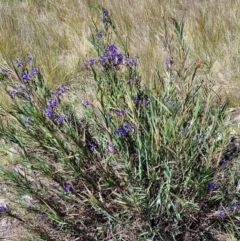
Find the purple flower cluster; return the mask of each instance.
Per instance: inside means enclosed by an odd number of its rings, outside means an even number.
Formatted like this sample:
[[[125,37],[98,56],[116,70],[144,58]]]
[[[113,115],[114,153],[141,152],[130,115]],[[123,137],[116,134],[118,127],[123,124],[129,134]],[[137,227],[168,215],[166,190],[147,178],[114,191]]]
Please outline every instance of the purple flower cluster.
[[[128,132],[135,129],[135,126],[133,125],[126,124],[119,126],[116,131],[116,134],[122,137],[126,137]]]
[[[100,57],[99,61],[102,66],[107,67],[114,66],[114,67],[119,65],[122,64],[123,64],[124,54],[119,52],[118,51],[117,47],[114,45],[108,45],[108,46],[104,54],[100,56]]]
[[[223,210],[219,210],[216,212],[217,216],[222,217],[226,217],[227,213]],[[228,211],[232,211],[238,207],[238,204],[236,203],[234,203],[228,207],[227,210]]]
[[[28,63],[32,62],[33,58],[32,56],[28,56],[27,61],[16,60],[16,64],[18,68],[21,67],[22,67],[23,70],[21,74],[21,78],[23,81],[27,81],[32,79],[34,77],[32,76],[39,73],[39,72],[38,68],[34,67],[30,70],[25,67],[27,64]]]
[[[108,45],[104,53],[100,56],[99,60],[94,60],[96,59],[91,58],[83,64],[83,67],[86,68],[94,66],[97,62],[98,63],[105,68],[114,68],[121,65],[125,65],[124,64],[131,67],[135,67],[137,66],[137,62],[136,58],[132,57],[133,58],[126,58],[124,54],[123,53],[118,51],[118,49],[115,45],[111,44],[113,45]],[[98,32],[101,33],[102,36],[102,32]]]
[[[52,98],[48,99],[47,103],[48,107],[45,111],[44,113],[46,117],[50,119],[54,117],[54,109],[58,104],[62,95],[63,94],[67,92],[67,89],[65,85],[60,86],[62,87],[57,88],[55,92],[54,93],[54,97],[56,98]],[[55,116],[54,122],[58,124],[60,124],[69,117],[66,115],[60,115],[56,117]]]

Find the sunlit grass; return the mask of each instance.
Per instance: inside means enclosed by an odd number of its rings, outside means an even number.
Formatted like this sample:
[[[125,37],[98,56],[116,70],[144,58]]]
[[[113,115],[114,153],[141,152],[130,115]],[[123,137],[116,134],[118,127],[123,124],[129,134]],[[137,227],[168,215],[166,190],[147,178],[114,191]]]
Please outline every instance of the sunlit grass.
[[[79,1],[62,0],[58,1],[4,1],[0,3],[0,19],[1,23],[0,34],[0,53],[16,57],[20,54],[30,54],[35,56],[47,80],[51,83],[57,83],[65,78],[77,81],[81,68],[82,61],[91,49],[87,37],[96,18],[95,4],[103,4],[115,16],[114,20],[120,35],[127,42],[130,54],[139,57],[141,72],[145,80],[150,79],[155,73],[155,67],[162,65],[170,53],[163,49],[162,39],[167,38],[173,30],[171,23],[173,18],[179,21],[184,17],[185,27],[184,38],[191,57],[189,61],[201,61],[207,67],[209,80],[219,83],[220,87],[227,91],[236,92],[240,87],[238,82],[239,76],[239,60],[238,55],[240,38],[238,33],[240,29],[239,14],[240,1],[230,1],[222,0],[217,3],[213,1],[200,2],[196,1],[159,1],[155,0],[145,1],[90,1],[85,0]],[[169,34],[165,33],[164,23],[168,25]]]

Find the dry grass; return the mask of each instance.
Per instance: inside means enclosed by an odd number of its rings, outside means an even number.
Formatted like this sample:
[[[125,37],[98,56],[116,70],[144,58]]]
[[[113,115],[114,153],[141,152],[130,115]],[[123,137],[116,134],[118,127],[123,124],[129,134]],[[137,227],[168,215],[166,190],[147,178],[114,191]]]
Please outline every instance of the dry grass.
[[[57,83],[76,78],[76,73],[81,72],[81,65],[85,55],[92,55],[89,51],[91,47],[87,39],[94,20],[98,18],[95,6],[99,4],[105,6],[113,17],[120,34],[128,43],[131,54],[139,57],[142,73],[145,80],[150,80],[154,72],[155,66],[162,66],[169,53],[163,52],[162,39],[166,36],[164,30],[164,18],[169,26],[169,37],[173,30],[171,23],[173,18],[179,21],[184,17],[186,46],[189,50],[190,61],[202,61],[209,72],[204,78],[208,78],[220,84],[221,88],[230,91],[233,96],[233,101],[240,87],[238,82],[239,76],[239,57],[238,57],[240,36],[236,33],[240,30],[239,16],[240,0],[234,0],[230,2],[226,0],[214,1],[198,1],[176,0],[168,1],[152,0],[146,1],[88,0],[71,0],[49,1],[25,0],[21,1],[0,1],[0,19],[1,23],[0,34],[0,54],[8,56],[22,56],[22,54],[29,54],[33,55],[49,83]]]

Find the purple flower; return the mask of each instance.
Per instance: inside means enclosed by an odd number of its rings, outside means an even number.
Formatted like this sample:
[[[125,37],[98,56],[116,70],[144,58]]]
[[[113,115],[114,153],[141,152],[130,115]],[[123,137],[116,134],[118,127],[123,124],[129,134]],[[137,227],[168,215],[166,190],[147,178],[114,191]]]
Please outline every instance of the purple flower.
[[[169,68],[173,65],[174,62],[172,57],[170,58],[165,61],[165,65]]]
[[[123,116],[125,113],[125,111],[121,109],[117,109],[119,110],[116,110],[116,114],[119,116]]]
[[[217,182],[215,181],[213,181],[209,183],[208,187],[210,192],[212,192],[216,186]]]
[[[101,32],[100,30],[96,35],[97,38],[102,38],[103,34],[102,30]]]
[[[226,216],[226,212],[221,210],[218,210],[217,213],[217,215],[221,217],[225,217]]]
[[[66,85],[63,85],[59,88],[61,88],[62,93],[66,93],[67,92],[67,88]]]
[[[116,133],[118,135],[122,137],[126,137],[127,133],[123,128],[122,126],[121,126],[117,128]]]
[[[9,69],[3,68],[1,69],[4,74],[8,74],[9,71],[7,70]]]
[[[133,125],[126,124],[119,126],[116,131],[116,134],[122,137],[126,137],[128,132],[135,129],[135,126]]]
[[[58,88],[57,88],[54,94],[57,99],[59,99],[62,94],[62,91],[60,87]]]
[[[125,63],[130,66],[135,67],[137,66],[137,61],[135,57],[131,57],[133,58],[127,58],[125,59]]]
[[[49,99],[48,102],[48,106],[52,108],[53,108],[57,105],[57,101],[53,99]]]
[[[138,104],[140,100],[139,100],[138,96],[133,96],[132,98],[135,104]]]
[[[151,99],[150,98],[146,98],[145,102],[147,106],[148,105],[151,103]]]
[[[26,124],[26,125],[30,124],[31,120],[31,118],[26,116],[23,117],[24,124]]]
[[[37,221],[39,221],[39,222],[43,219],[44,215],[42,214],[38,214],[37,217]]]
[[[57,99],[59,99],[62,94],[67,92],[67,89],[65,85],[61,85],[63,86],[57,88],[54,94]]]
[[[166,100],[167,104],[168,103],[171,101],[169,97],[167,97]]]
[[[94,58],[90,58],[88,61],[90,66],[93,66],[95,62],[95,59]]]
[[[69,184],[65,184],[64,186],[65,190],[70,191],[72,188],[73,187]]]
[[[45,112],[45,116],[49,118],[52,118],[53,116],[53,109],[50,107],[46,109]]]
[[[68,116],[66,115],[60,115],[54,119],[55,122],[60,125],[64,120],[68,118]]]
[[[19,92],[17,90],[13,89],[12,88],[9,92],[9,96],[10,94],[11,98],[15,98],[13,97]]]
[[[90,105],[90,102],[87,100],[82,100],[82,104],[86,106]]]
[[[104,17],[108,17],[108,13],[109,14],[107,10],[104,8],[103,9],[103,15]]]
[[[113,45],[108,45],[107,50],[108,53],[113,55],[117,54],[117,50],[118,50],[116,46],[112,44]]]
[[[28,62],[30,62],[34,59],[33,58],[32,56],[28,56]]]
[[[123,127],[124,130],[128,132],[128,131],[136,129],[135,128],[135,126],[134,125],[124,124]]]
[[[117,148],[113,145],[111,145],[107,144],[106,147],[106,149],[110,151],[110,152],[114,152],[116,149]]]
[[[32,75],[29,74],[27,70],[25,70],[23,71],[21,76],[22,80],[31,80],[32,79]]]
[[[239,206],[237,205],[239,204],[235,203],[233,204],[229,207],[226,209],[229,211],[233,210]]]
[[[34,68],[36,67],[32,68],[32,74],[38,74],[39,72],[38,68]]]
[[[219,161],[220,166],[221,165],[226,161],[225,157],[222,157]]]
[[[97,145],[93,143],[91,143],[90,146],[91,150],[95,150],[97,147]]]
[[[1,203],[0,206],[0,212],[2,212],[6,210],[6,205]]]
[[[16,61],[17,67],[22,67],[23,65],[23,61],[17,60]]]

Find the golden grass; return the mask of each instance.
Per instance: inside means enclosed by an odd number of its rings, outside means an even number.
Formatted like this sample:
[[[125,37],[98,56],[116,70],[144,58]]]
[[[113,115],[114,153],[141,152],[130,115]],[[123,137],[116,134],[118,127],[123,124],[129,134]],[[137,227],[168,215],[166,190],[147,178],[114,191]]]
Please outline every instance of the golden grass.
[[[164,22],[165,18],[168,27],[169,37],[174,30],[171,22],[173,18],[179,21],[184,17],[185,25],[184,37],[186,46],[189,50],[189,61],[197,62],[202,61],[208,71],[204,77],[217,83],[223,89],[231,92],[231,96],[235,96],[240,89],[239,78],[239,70],[240,58],[238,58],[240,37],[239,33],[240,27],[240,11],[240,0],[221,0],[217,2],[213,0],[203,1],[171,0],[167,1],[161,0],[124,0],[120,1],[116,0],[47,0],[43,1],[33,0],[25,0],[21,1],[0,1],[0,54],[8,56],[20,56],[29,54],[34,56],[48,82],[54,84],[63,82],[70,78],[78,80],[81,75],[81,64],[86,55],[91,56],[91,46],[87,39],[92,27],[92,22],[98,19],[96,8],[97,4],[104,6],[113,18],[119,32],[123,39],[127,41],[131,55],[139,57],[141,71],[144,79],[148,81],[154,75],[155,67],[163,66],[168,54],[164,49],[161,39],[165,37]]]

